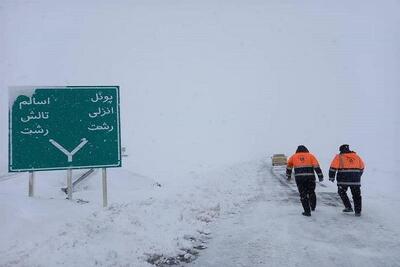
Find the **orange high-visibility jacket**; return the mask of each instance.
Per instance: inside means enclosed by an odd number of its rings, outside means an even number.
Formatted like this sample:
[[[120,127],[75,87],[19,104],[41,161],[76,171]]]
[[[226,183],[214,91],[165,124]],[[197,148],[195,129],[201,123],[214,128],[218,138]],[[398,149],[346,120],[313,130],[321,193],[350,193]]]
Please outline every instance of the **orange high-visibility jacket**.
[[[329,177],[334,179],[336,175],[338,185],[342,184],[347,185],[360,185],[361,176],[364,170],[365,166],[363,160],[354,152],[350,152],[346,153],[337,154],[332,161],[329,172]]]
[[[315,177],[314,171],[317,173],[318,177],[323,177],[323,175],[318,162],[314,155],[308,152],[298,152],[291,156],[288,161],[287,168],[287,176],[290,177],[292,172],[292,169],[294,169],[294,174],[296,178],[305,177]]]

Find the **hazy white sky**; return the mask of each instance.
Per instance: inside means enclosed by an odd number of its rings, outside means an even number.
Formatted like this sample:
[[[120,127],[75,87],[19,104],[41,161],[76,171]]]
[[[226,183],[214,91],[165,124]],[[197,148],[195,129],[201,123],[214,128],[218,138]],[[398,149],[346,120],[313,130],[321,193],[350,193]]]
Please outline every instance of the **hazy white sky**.
[[[122,105],[122,140],[130,155],[125,164],[134,170],[144,173],[159,173],[178,172],[203,165],[220,164],[256,158],[279,152],[291,154],[298,144],[305,144],[327,165],[341,143],[349,143],[372,164],[384,162],[393,166],[400,163],[395,151],[400,147],[399,91],[400,79],[400,1],[394,1],[233,1],[0,1],[0,61],[1,123],[4,130],[0,132],[1,151],[0,164],[5,170],[7,162],[7,87],[19,85],[120,85]]]

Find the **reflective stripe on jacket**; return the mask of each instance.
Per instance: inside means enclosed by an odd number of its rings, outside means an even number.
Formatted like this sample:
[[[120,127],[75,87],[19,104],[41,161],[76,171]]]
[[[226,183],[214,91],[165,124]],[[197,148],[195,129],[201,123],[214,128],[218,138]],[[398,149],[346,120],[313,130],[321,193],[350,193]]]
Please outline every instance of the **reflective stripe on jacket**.
[[[342,184],[345,185],[360,185],[361,180],[361,176],[363,172],[365,166],[363,161],[356,153],[351,151],[352,152],[337,154],[332,161],[329,171],[329,177],[334,179],[336,175],[338,185]]]
[[[318,177],[323,177],[323,175],[318,162],[314,155],[308,152],[298,152],[300,153],[296,153],[289,158],[286,173],[287,171],[287,176],[290,177],[292,173],[292,169],[294,169],[294,174],[295,178],[307,177],[309,178],[311,177],[315,179],[315,176],[314,171],[317,173]]]

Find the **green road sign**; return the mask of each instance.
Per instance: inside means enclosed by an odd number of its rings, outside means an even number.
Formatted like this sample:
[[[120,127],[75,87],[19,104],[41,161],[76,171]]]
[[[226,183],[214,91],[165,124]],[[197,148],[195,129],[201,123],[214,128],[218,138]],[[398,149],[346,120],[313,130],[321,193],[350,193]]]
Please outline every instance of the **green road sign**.
[[[28,171],[53,170],[74,168],[121,167],[119,99],[119,86],[72,87],[41,87],[16,91],[10,91],[11,99],[9,121],[9,172]]]

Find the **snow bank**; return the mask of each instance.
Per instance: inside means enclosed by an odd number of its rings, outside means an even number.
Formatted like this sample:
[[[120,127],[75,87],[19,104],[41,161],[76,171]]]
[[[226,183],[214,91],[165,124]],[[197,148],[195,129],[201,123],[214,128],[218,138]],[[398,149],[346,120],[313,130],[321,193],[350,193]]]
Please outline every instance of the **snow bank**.
[[[0,211],[3,215],[0,224],[0,233],[3,237],[0,245],[1,259],[0,265],[21,266],[55,266],[64,264],[69,266],[108,265],[146,266],[146,261],[158,254],[165,259],[182,255],[186,257],[195,257],[189,253],[195,247],[202,249],[210,233],[208,225],[220,216],[221,212],[238,210],[243,202],[252,197],[252,192],[257,190],[251,180],[242,180],[248,168],[254,168],[253,164],[245,164],[223,170],[189,174],[185,180],[171,182],[165,185],[147,177],[122,169],[109,169],[109,207],[105,209],[101,208],[101,181],[100,173],[95,174],[77,188],[73,195],[74,201],[65,200],[66,195],[59,189],[65,186],[65,172],[43,172],[37,174],[34,198],[27,198],[27,174],[20,174],[15,178],[1,181],[0,194]]]

